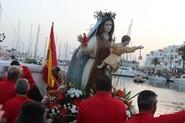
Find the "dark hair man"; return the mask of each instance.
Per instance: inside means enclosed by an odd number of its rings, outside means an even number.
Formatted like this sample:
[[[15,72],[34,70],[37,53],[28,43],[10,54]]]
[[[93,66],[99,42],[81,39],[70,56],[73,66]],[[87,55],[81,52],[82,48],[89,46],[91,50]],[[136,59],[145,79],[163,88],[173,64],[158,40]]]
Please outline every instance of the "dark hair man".
[[[96,80],[96,87],[97,91],[95,95],[86,100],[81,102],[78,113],[77,119],[77,123],[124,123],[122,122],[126,120],[126,110],[124,104],[124,103],[119,100],[115,99],[111,96],[111,82],[110,78],[105,75],[100,75],[102,76],[98,76]]]
[[[22,105],[20,113],[17,120],[17,123],[44,123],[45,119],[44,120],[45,116],[44,118],[45,111],[44,107],[38,102],[32,101],[28,102],[27,102]]]
[[[154,117],[154,114],[157,108],[157,94],[154,92],[149,90],[145,90],[141,92],[140,92],[138,96],[137,103],[138,103],[139,113],[135,115],[129,120],[123,123],[184,123],[185,121],[185,110],[181,111],[171,114],[160,115],[159,117]]]

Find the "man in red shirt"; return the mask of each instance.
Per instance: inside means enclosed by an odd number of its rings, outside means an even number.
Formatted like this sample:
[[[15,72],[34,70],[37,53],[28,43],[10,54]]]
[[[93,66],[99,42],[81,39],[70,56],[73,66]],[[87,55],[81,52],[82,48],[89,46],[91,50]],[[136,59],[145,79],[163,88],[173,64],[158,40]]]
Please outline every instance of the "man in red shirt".
[[[45,118],[46,118],[45,115],[45,109],[43,105],[42,104],[35,101],[28,101],[30,102],[25,102],[22,106],[20,110],[20,113],[18,117],[17,118],[17,123],[46,123]]]
[[[16,96],[15,85],[16,82],[21,75],[21,71],[19,67],[15,66],[10,66],[8,69],[8,74],[7,72],[8,76],[7,74],[7,80],[4,80],[0,82],[0,104],[5,104],[6,101]]]
[[[161,115],[158,117],[154,117],[154,114],[157,108],[157,93],[156,95],[153,91],[147,90],[145,90],[139,93],[137,101],[139,110],[139,114],[137,114],[131,117],[131,119],[123,123],[184,123],[185,121],[185,110],[180,111],[175,113],[169,114]]]
[[[22,78],[26,78],[28,80],[30,87],[30,89],[28,93],[28,97],[32,99],[32,100],[41,101],[42,99],[42,97],[38,88],[36,85],[36,84],[28,67],[26,66],[21,66],[19,62],[17,60],[13,60],[10,65],[15,65],[20,66],[20,67],[22,71]]]
[[[77,118],[77,123],[123,123],[126,119],[126,110],[123,102],[117,99],[114,99],[111,95],[111,82],[110,78],[105,75],[101,76],[98,76],[96,80],[96,86],[97,90],[96,94],[88,99],[81,102],[80,104],[78,113]]]
[[[15,65],[20,66],[20,68],[22,71],[22,78],[26,78],[28,80],[30,87],[30,89],[34,88],[36,85],[36,84],[29,69],[27,66],[21,66],[19,62],[17,60],[13,60],[10,65]]]
[[[21,107],[23,103],[30,101],[32,101],[26,96],[28,95],[26,95],[29,90],[30,86],[29,85],[28,80],[24,79],[19,79],[16,83],[16,87],[15,85],[16,91],[16,95],[17,93],[16,97],[13,98],[9,100],[5,103],[4,109],[5,113],[4,118],[4,123],[15,123]]]

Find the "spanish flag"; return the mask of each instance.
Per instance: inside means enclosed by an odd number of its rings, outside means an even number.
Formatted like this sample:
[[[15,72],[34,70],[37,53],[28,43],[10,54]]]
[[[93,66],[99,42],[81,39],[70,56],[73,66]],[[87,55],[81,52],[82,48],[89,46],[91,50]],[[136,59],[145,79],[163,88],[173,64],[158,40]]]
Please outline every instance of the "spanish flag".
[[[57,62],[56,51],[55,40],[53,28],[54,28],[54,23],[52,23],[52,25],[50,35],[48,47],[47,54],[45,61],[45,64],[43,68],[43,78],[44,80],[47,84],[49,88],[52,88],[54,85],[55,81],[52,75],[52,70],[57,66]]]

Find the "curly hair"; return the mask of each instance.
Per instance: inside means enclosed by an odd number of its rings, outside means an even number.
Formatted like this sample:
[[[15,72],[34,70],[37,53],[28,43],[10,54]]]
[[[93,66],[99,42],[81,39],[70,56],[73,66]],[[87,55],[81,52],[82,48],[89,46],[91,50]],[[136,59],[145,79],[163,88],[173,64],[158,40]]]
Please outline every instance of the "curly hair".
[[[130,36],[126,35],[123,36],[121,42],[122,40],[122,43],[126,41],[130,41],[131,40]]]

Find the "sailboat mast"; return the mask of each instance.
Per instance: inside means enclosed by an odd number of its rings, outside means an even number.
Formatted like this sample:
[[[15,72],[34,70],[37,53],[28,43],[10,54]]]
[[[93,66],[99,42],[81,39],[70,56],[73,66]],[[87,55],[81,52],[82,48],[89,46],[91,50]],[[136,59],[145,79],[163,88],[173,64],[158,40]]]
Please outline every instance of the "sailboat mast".
[[[131,34],[131,30],[133,22],[133,19],[131,19],[130,24],[128,28],[127,35],[130,36]],[[126,53],[126,61],[128,61],[128,53]],[[130,46],[132,43],[133,42],[130,42]],[[131,53],[130,56],[131,57]],[[132,58],[130,58],[130,59],[131,59]]]
[[[17,37],[16,48],[17,52],[19,48],[20,51],[20,45],[19,47],[20,39],[20,25],[21,23],[19,19],[18,24],[18,28]]]
[[[13,35],[12,44],[12,50],[14,47],[14,43],[15,45],[14,41],[15,42],[16,33],[16,29],[14,27],[13,31]]]
[[[46,37],[45,45],[44,52],[44,60],[46,57],[47,47],[48,37]]]
[[[1,20],[2,9],[1,2],[0,3],[0,22]]]
[[[31,45],[32,35],[32,29],[33,25],[31,24],[30,34],[29,39],[28,45],[28,49],[27,54],[28,52],[28,57],[29,57]]]
[[[68,42],[66,42],[66,47],[65,56],[65,60],[67,60],[68,48]]]
[[[36,59],[38,46],[39,35],[40,31],[40,25],[39,23],[38,29],[36,41],[35,45],[34,58],[35,59]]]
[[[58,55],[58,60],[60,60],[61,50],[61,42],[60,41],[59,46],[58,50],[59,48]]]
[[[129,37],[131,34],[131,30],[133,22],[133,20],[132,18],[128,29],[127,34]]]

